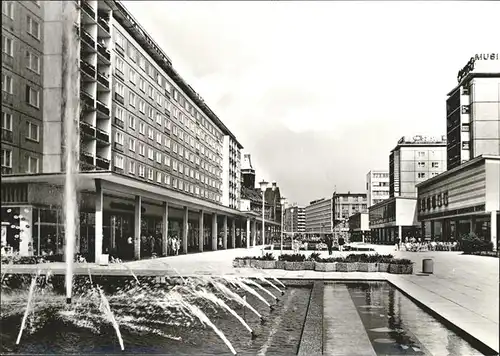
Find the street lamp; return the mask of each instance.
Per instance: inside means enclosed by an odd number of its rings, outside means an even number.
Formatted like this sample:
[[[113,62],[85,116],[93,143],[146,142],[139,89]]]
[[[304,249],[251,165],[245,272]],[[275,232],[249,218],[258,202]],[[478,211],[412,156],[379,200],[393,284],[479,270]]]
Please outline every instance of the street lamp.
[[[294,214],[294,208],[291,208],[291,236],[292,244],[294,239],[293,227],[294,217],[293,212]]]
[[[265,192],[267,188],[268,182],[267,182],[264,180],[263,179],[260,183],[259,182],[262,193],[262,244],[263,250],[264,252],[265,236],[265,221],[264,223],[265,215]]]
[[[286,199],[285,197],[281,197],[281,239],[280,250],[280,254],[284,253],[283,252],[283,232],[284,222],[285,210],[284,208],[286,203]]]

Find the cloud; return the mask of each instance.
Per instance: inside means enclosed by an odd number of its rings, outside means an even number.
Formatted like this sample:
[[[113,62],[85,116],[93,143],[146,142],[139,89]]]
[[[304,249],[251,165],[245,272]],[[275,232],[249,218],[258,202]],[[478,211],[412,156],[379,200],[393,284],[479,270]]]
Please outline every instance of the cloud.
[[[364,191],[365,174],[371,169],[388,167],[388,154],[402,135],[422,133],[436,135],[445,133],[445,96],[456,84],[456,74],[474,53],[499,52],[498,43],[500,3],[492,2],[152,2],[125,1],[125,5],[172,59],[174,67],[202,96],[251,154],[259,179],[276,180],[289,200],[304,204],[319,197],[331,195],[335,186],[340,191]]]

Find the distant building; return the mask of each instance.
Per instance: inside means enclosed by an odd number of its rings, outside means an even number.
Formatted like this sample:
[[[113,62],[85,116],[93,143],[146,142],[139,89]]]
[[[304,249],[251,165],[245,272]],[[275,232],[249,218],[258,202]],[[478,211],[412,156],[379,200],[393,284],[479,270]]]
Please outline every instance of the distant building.
[[[390,152],[389,161],[389,197],[407,197],[416,198],[417,194],[416,185],[417,184],[435,176],[446,170],[446,137],[444,136],[437,138],[419,136],[409,137],[404,135],[398,142],[395,148]]]
[[[368,207],[378,203],[389,198],[389,172],[381,170],[373,170],[368,172],[366,178],[367,202]]]
[[[305,231],[308,235],[321,234],[332,234],[333,218],[332,212],[333,210],[332,203],[332,199],[321,198],[317,200],[311,201],[309,205],[305,209]]]
[[[349,240],[352,242],[369,242],[370,239],[369,215],[366,211],[362,213],[358,213],[353,215],[349,217]]]
[[[284,231],[289,232],[300,233],[302,234],[306,232],[306,222],[305,207],[299,206],[295,204],[294,205],[285,209],[284,220]]]
[[[250,189],[255,189],[255,170],[252,165],[251,160],[251,155],[249,154],[244,154],[243,163],[242,161],[241,168],[241,187],[244,187]]]
[[[446,103],[447,115],[447,170],[452,169],[465,162],[481,155],[500,155],[500,113],[498,109],[500,104],[500,60],[486,60],[480,56],[472,58],[466,66],[459,72],[458,85],[448,93],[448,98]]]
[[[347,237],[349,230],[349,226],[348,222],[350,217],[355,214],[367,211],[367,195],[364,193],[340,193],[334,192],[332,198],[332,202],[333,226],[332,230],[334,239],[336,240],[340,237]]]

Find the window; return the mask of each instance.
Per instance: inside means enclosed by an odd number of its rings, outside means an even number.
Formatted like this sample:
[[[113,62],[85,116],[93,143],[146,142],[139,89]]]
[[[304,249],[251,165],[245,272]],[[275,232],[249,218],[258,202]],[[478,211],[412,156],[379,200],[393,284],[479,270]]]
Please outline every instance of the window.
[[[116,69],[123,74],[124,72],[124,64],[123,60],[119,57],[116,57]]]
[[[164,165],[169,166],[170,166],[171,162],[171,160],[169,156],[165,155],[164,158]]]
[[[439,168],[439,162],[432,162],[431,164],[432,168]]]
[[[145,155],[145,145],[143,143],[139,143],[139,154],[143,156]]]
[[[169,175],[165,174],[164,179],[164,183],[168,185],[172,184],[171,183],[171,177]]]
[[[140,76],[139,83],[139,87],[144,93],[145,91],[145,80],[141,77]]]
[[[152,120],[153,120],[154,115],[154,111],[153,108],[149,107],[148,108],[148,118]]]
[[[420,168],[424,168],[425,166],[425,162],[418,162],[418,167]]]
[[[156,123],[160,125],[162,124],[162,118],[160,113],[156,113]]]
[[[35,157],[29,156],[28,157],[28,162],[27,173],[31,173],[34,174],[39,173],[39,159]]]
[[[13,168],[12,167],[12,151],[7,149],[1,149],[1,167]]]
[[[140,56],[139,59],[139,65],[142,70],[145,71],[146,66],[146,62],[144,57],[142,56]]]
[[[136,82],[136,72],[132,69],[130,67],[129,72],[129,81],[133,83],[135,86]]]
[[[123,121],[123,109],[119,106],[117,106],[115,110],[115,117],[121,121]]]
[[[139,101],[139,111],[144,114],[145,112],[145,103],[141,98]]]
[[[115,88],[115,92],[121,96],[123,98],[125,97],[124,92],[124,85],[122,83],[118,82],[117,82]]]
[[[162,174],[161,172],[157,172],[157,183],[162,183]]]
[[[171,144],[171,142],[170,138],[166,137],[165,138],[165,147],[170,148]]]
[[[470,125],[469,123],[465,123],[463,124],[462,125],[462,132],[469,132],[470,130]]]
[[[178,164],[176,160],[173,160],[172,163],[172,167],[174,171],[177,171],[178,167]]]
[[[12,78],[11,76],[4,73],[2,73],[2,91],[4,91],[10,94],[14,93],[13,92]]]
[[[3,1],[2,4],[3,5],[2,9],[2,13],[12,19],[14,18],[13,13],[13,8],[14,4],[13,1]]]
[[[123,156],[119,155],[116,155],[114,159],[114,166],[117,168],[123,169],[124,165],[124,160]]]
[[[148,138],[152,140],[154,139],[154,132],[152,128],[150,126],[148,129]]]
[[[37,108],[39,108],[39,91],[32,88],[28,85],[26,87],[26,101],[28,104]]]
[[[135,130],[136,126],[136,121],[134,116],[130,115],[129,116],[129,127],[134,130]]]
[[[418,178],[421,178],[419,179],[424,178],[425,178],[425,173],[423,172],[419,172],[418,174]]]
[[[122,33],[116,32],[116,36],[115,41],[116,45],[117,45],[123,50],[125,47],[125,38],[120,34]]]
[[[469,148],[469,141],[463,141],[462,144],[462,149],[468,150]]]
[[[425,152],[421,151],[418,152],[418,157],[424,157],[425,156]]]
[[[139,165],[139,176],[141,177],[145,177],[145,169],[144,165]]]
[[[131,174],[135,174],[135,162],[133,161],[129,161],[129,173]]]
[[[40,73],[40,57],[28,51],[26,52],[27,60],[27,68],[34,72],[38,74]]]
[[[431,175],[431,177],[434,177],[438,175],[440,173],[436,172],[432,172]]]
[[[145,126],[144,122],[141,121],[139,124],[139,133],[143,135],[145,134]]]
[[[129,138],[129,150],[135,152],[136,148],[136,140],[132,138]]]
[[[148,148],[148,157],[150,160],[154,160],[154,152],[152,148]]]
[[[123,145],[123,139],[124,141],[123,133],[119,131],[116,131],[115,138],[115,142],[121,145]]]
[[[29,122],[27,122],[27,138],[34,141],[38,142],[39,140],[39,126],[33,123]]]
[[[161,133],[157,133],[156,136],[156,140],[158,144],[161,144],[162,142],[162,137]]]
[[[12,131],[12,116],[10,113],[2,112],[2,129],[10,131]]]
[[[27,19],[27,23],[28,27],[27,32],[35,38],[38,39],[40,38],[40,24],[36,21],[30,16],[28,14]]]
[[[154,96],[154,91],[151,85],[149,85],[148,88],[148,96],[151,98],[155,97]]]
[[[136,51],[135,47],[134,47],[129,43],[127,50],[128,50],[128,55],[133,62],[137,61],[136,60]]]
[[[156,152],[156,159],[157,163],[162,163],[162,156],[160,152]]]
[[[135,109],[136,103],[135,105],[136,100],[136,96],[135,93],[131,92],[129,92],[129,102],[130,106],[134,107]]]
[[[149,180],[153,180],[153,176],[154,174],[153,169],[148,168],[148,178]]]

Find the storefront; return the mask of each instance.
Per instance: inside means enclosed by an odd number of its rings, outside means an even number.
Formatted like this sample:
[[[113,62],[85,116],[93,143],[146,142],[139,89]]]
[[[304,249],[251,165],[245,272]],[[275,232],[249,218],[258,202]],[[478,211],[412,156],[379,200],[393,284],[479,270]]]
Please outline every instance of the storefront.
[[[369,225],[369,213],[358,213],[349,217],[349,241],[352,242],[367,242],[365,243],[371,242],[371,237]]]
[[[398,237],[403,241],[413,238],[421,238],[420,226],[417,220],[417,198],[393,197],[374,205],[369,208],[369,225],[371,232],[371,237],[372,243],[383,244],[395,244]]]
[[[497,244],[500,233],[498,224],[500,207],[500,156],[480,156],[461,165],[417,185],[418,193],[418,219],[421,224],[423,233],[425,237],[445,241],[451,241],[472,234],[486,241],[491,241],[496,249]]]

